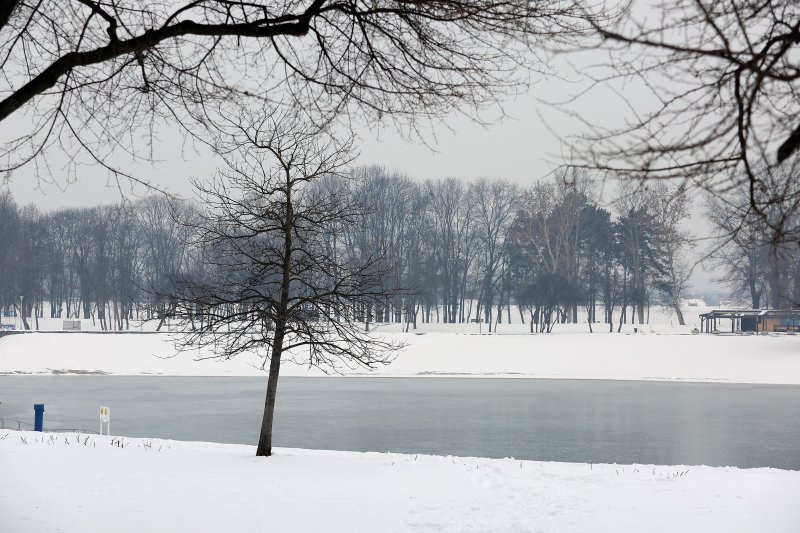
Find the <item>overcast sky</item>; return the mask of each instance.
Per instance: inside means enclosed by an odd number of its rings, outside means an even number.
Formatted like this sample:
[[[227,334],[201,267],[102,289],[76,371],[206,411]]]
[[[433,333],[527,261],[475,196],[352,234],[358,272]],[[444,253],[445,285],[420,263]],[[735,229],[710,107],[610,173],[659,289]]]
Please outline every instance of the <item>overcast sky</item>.
[[[509,179],[525,186],[533,183],[567,161],[569,150],[564,140],[572,134],[585,132],[586,126],[545,102],[562,101],[586,88],[588,83],[585,74],[592,65],[604,62],[606,55],[591,51],[545,58],[552,75],[532,74],[530,89],[517,96],[501,96],[499,105],[480,110],[477,121],[456,112],[429,127],[420,123],[422,138],[405,136],[393,125],[360,124],[355,126],[360,164],[380,164],[405,173],[416,179],[448,177],[471,179],[481,177]],[[88,205],[119,201],[121,192],[130,196],[130,184],[108,183],[104,169],[89,166],[82,168],[78,182],[65,186],[63,179],[53,183],[36,183],[34,166],[27,166],[13,176],[9,188],[21,203],[35,203],[44,210],[65,206]],[[137,165],[125,161],[119,162],[136,175],[149,179],[173,193],[190,196],[189,177],[203,178],[214,172],[218,163],[208,156],[183,147],[179,131],[162,130],[155,146],[156,165]],[[644,91],[628,86],[623,96],[601,87],[568,106],[570,112],[578,114],[595,124],[606,125],[621,124],[627,111],[623,98],[638,105],[647,105]],[[8,132],[24,125],[25,116],[10,116]],[[146,189],[134,187],[133,193],[146,194]]]
[[[556,127],[559,134],[569,133],[571,125],[559,114],[537,100],[536,96],[546,96],[563,82],[552,80],[532,87],[529,94],[506,99],[502,103],[506,117],[498,106],[481,111],[485,126],[456,112],[431,128],[426,127],[422,138],[409,138],[391,125],[378,126],[356,125],[358,164],[379,164],[398,170],[418,179],[449,177],[472,179],[479,177],[502,178],[529,185],[550,172],[565,159],[560,155],[566,151],[556,133],[549,131],[540,115],[547,116],[549,127]],[[120,188],[116,182],[108,183],[105,170],[84,166],[78,183],[38,183],[34,177],[35,170],[32,166],[15,173],[8,187],[20,203],[34,203],[45,210],[65,206],[90,205],[120,200]],[[205,154],[182,148],[180,133],[176,131],[171,135],[161,132],[159,145],[158,162],[154,165],[128,165],[140,176],[145,176],[174,193],[190,196],[189,176],[203,178],[214,172],[218,163]],[[130,195],[131,184],[122,183],[122,194]],[[133,186],[134,194],[146,194],[145,188]]]

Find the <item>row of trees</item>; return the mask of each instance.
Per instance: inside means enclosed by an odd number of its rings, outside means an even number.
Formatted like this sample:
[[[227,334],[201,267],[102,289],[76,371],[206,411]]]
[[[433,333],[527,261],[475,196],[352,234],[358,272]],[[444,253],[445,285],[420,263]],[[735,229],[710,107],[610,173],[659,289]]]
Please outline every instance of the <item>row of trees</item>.
[[[470,183],[449,179],[418,182],[374,166],[359,170],[362,179],[354,196],[371,211],[363,218],[359,234],[351,237],[366,251],[384,246],[391,265],[394,288],[411,288],[411,294],[395,294],[394,301],[376,313],[379,321],[406,321],[415,326],[418,321],[462,322],[482,319],[491,326],[510,320],[514,303],[522,321],[529,321],[532,330],[549,331],[555,322],[598,322],[613,323],[615,309],[620,309],[619,322],[646,322],[646,308],[655,301],[673,308],[682,324],[679,303],[690,275],[685,253],[691,238],[680,226],[689,217],[689,202],[683,190],[662,183],[644,187],[622,186],[619,198],[608,208],[602,207],[596,183],[584,172],[573,169],[558,174],[526,190],[508,181],[480,179]]]
[[[491,325],[508,320],[512,309],[538,330],[547,331],[557,322],[573,322],[590,318],[589,322],[646,322],[647,307],[654,302],[673,308],[681,322],[679,303],[690,271],[685,255],[692,238],[680,226],[689,217],[689,203],[682,190],[658,182],[647,187],[623,186],[609,208],[601,206],[591,181],[577,173],[562,174],[525,190],[507,181],[482,179],[469,183],[451,179],[419,181],[379,167],[357,168],[357,181],[340,192],[341,201],[370,208],[360,210],[359,223],[344,232],[329,227],[331,243],[362,257],[382,253],[390,262],[389,288],[396,289],[383,304],[362,313],[362,320],[384,322],[463,322],[480,318]],[[127,329],[131,318],[165,318],[168,304],[161,295],[171,278],[191,264],[186,248],[192,228],[175,222],[176,208],[186,219],[195,211],[191,203],[177,204],[160,195],[118,205],[40,212],[34,206],[18,206],[9,193],[0,194],[0,308],[4,315],[21,315],[26,328],[36,328],[39,316],[96,318],[104,329]],[[735,297],[754,307],[790,308],[800,302],[800,248],[787,238],[775,243],[773,229],[749,209],[748,190],[739,189],[709,198],[704,210],[716,231],[705,265],[719,272],[721,281],[727,281]],[[775,217],[789,230],[798,225],[787,206],[775,205]],[[762,180],[785,184],[793,177],[764,172]]]
[[[354,224],[321,226],[331,247],[348,260],[362,263],[379,256],[387,272],[378,288],[387,295],[357,313],[361,322],[405,322],[410,329],[420,322],[455,323],[482,320],[492,328],[517,313],[537,331],[550,331],[554,323],[586,321],[612,324],[616,321],[645,323],[648,306],[653,302],[671,306],[682,323],[679,304],[689,274],[684,252],[691,239],[680,227],[688,215],[688,199],[681,189],[661,184],[621,188],[619,198],[607,208],[601,205],[596,185],[580,170],[565,171],[526,190],[508,181],[483,179],[468,183],[450,178],[420,182],[380,167],[364,167],[354,170],[354,181],[331,175],[314,182],[318,192],[335,191],[336,201],[357,213]],[[207,253],[191,248],[197,209],[191,202],[177,203],[159,195],[117,205],[39,213],[33,206],[19,207],[8,193],[0,197],[0,307],[4,314],[21,314],[26,328],[37,327],[38,316],[96,318],[103,329],[127,329],[131,319],[159,318],[162,322],[172,308],[166,290],[177,275],[223,267],[208,264]]]
[[[0,309],[3,315],[21,315],[25,329],[38,328],[38,319],[45,316],[67,318],[76,317],[99,320],[102,329],[128,329],[130,318],[151,318],[158,312],[163,317],[164,303],[155,296],[173,274],[185,267],[186,227],[172,223],[172,215],[175,205],[162,196],[148,197],[134,203],[87,208],[65,209],[43,214],[33,206],[19,207],[8,192],[0,196]]]
[[[481,319],[492,328],[517,314],[536,331],[549,331],[558,322],[607,323],[610,328],[627,322],[646,323],[648,306],[655,303],[672,308],[681,323],[680,301],[685,292],[690,267],[685,254],[693,239],[681,227],[689,215],[689,200],[682,189],[662,183],[621,186],[614,201],[602,206],[594,183],[578,170],[565,171],[525,190],[508,181],[483,179],[468,183],[454,179],[418,181],[380,167],[361,167],[352,172],[357,179],[350,181],[332,176],[319,180],[314,187],[337,191],[338,201],[357,210],[357,222],[343,227],[324,227],[330,246],[358,261],[381,255],[388,271],[380,288],[388,294],[357,314],[360,322],[405,322],[410,329],[420,322],[465,322]],[[131,319],[166,319],[172,306],[165,294],[177,272],[197,271],[199,256],[190,252],[192,221],[197,209],[191,202],[177,203],[159,195],[117,205],[39,212],[34,206],[18,206],[9,193],[0,194],[0,309],[3,315],[21,316],[25,328],[38,328],[39,317],[95,319],[103,329],[128,329]],[[800,247],[785,238],[776,243],[773,229],[749,205],[749,191],[743,188],[709,198],[704,210],[716,231],[705,263],[727,281],[735,297],[754,307],[790,308],[800,302]],[[773,218],[789,232],[799,224],[791,206],[775,204]],[[778,186],[794,180],[783,171],[763,171],[760,179]]]
[[[684,323],[680,308],[690,272],[686,252],[692,237],[681,228],[689,215],[689,201],[683,190],[659,183],[646,187],[623,186],[617,199],[608,210],[597,203],[590,180],[574,172],[571,176],[564,174],[552,182],[537,185],[523,194],[523,207],[512,225],[509,262],[516,299],[521,308],[528,310],[532,324],[539,324],[539,331],[549,331],[554,321],[578,321],[580,308],[584,309],[591,329],[592,322],[605,322],[613,329],[615,310],[619,309],[619,325],[629,321],[643,324],[648,320],[647,311],[653,302],[672,308],[680,323]]]

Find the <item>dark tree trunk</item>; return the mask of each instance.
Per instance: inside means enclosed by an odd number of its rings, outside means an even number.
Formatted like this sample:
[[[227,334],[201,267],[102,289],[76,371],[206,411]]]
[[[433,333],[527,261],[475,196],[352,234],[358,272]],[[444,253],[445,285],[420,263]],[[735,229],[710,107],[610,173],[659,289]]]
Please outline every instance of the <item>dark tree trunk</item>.
[[[283,227],[283,247],[281,293],[281,297],[277,312],[271,355],[270,366],[264,410],[256,456],[270,456],[272,452],[272,435],[274,415],[274,411],[283,345],[287,325],[292,268],[292,259],[294,220],[293,202],[291,184],[287,175],[286,202],[285,206],[286,212],[285,223]],[[367,310],[367,321],[369,321],[369,314],[372,310]]]
[[[30,331],[30,326],[27,320],[26,312],[25,311],[24,306],[21,306],[20,313],[21,318],[23,325],[24,330],[28,331],[29,329]]]
[[[680,308],[680,306],[677,302],[675,305],[674,303],[674,309],[676,313],[679,323],[682,327],[685,323],[684,317]]]
[[[285,323],[276,324],[274,339],[272,348],[268,380],[264,411],[257,449],[256,456],[270,456],[272,453],[272,433],[274,416],[274,412],[282,351],[283,340],[285,332]]]

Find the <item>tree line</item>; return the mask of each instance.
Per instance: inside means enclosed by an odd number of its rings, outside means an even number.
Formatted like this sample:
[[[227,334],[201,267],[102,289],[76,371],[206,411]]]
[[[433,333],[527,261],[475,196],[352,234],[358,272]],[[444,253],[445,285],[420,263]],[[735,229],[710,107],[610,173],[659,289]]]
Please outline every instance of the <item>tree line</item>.
[[[356,208],[356,223],[325,229],[330,246],[355,262],[379,256],[387,274],[380,279],[385,296],[357,313],[363,323],[404,323],[407,330],[421,322],[460,323],[483,320],[490,330],[514,318],[530,324],[531,331],[550,331],[555,323],[605,323],[612,329],[628,322],[645,323],[651,303],[671,307],[682,324],[680,301],[686,289],[690,266],[685,255],[692,239],[680,226],[689,216],[689,201],[683,189],[662,183],[620,186],[614,201],[602,202],[599,187],[584,170],[564,170],[526,189],[506,180],[480,179],[470,182],[450,178],[420,181],[376,165],[352,170],[355,179],[339,180],[334,175],[316,182],[315,187],[335,189],[338,203]],[[171,311],[167,288],[176,276],[225,266],[202,264],[204,255],[192,249],[193,218],[198,207],[190,201],[177,202],[159,194],[115,205],[62,209],[44,214],[32,206],[18,206],[9,192],[0,196],[0,307],[4,315],[21,315],[25,328],[38,328],[38,317],[93,319],[104,329],[129,329],[131,320],[159,319],[159,328]]]
[[[385,248],[396,287],[411,288],[410,294],[396,294],[386,307],[377,310],[376,319],[383,322],[404,320],[414,328],[418,321],[451,323],[483,320],[491,328],[512,318],[512,313],[531,325],[531,331],[550,331],[555,323],[584,321],[590,323],[644,323],[650,303],[664,304],[674,309],[682,323],[679,302],[686,288],[690,269],[685,255],[692,237],[680,227],[689,214],[689,201],[684,190],[660,182],[646,187],[624,185],[607,208],[602,205],[599,187],[586,172],[575,169],[563,171],[526,189],[508,181],[481,179],[469,183],[451,178],[419,182],[379,167],[360,168],[361,181],[355,196],[370,209],[357,236],[363,249]]]
[[[164,304],[155,296],[172,274],[186,267],[186,227],[172,222],[171,212],[175,204],[163,196],[150,196],[135,202],[84,208],[66,208],[43,214],[34,205],[19,206],[10,193],[0,193],[0,309],[5,316],[20,316],[25,329],[38,328],[38,319],[47,316],[51,318],[79,318],[97,320],[103,330],[129,328],[131,319],[151,318],[164,315]]]

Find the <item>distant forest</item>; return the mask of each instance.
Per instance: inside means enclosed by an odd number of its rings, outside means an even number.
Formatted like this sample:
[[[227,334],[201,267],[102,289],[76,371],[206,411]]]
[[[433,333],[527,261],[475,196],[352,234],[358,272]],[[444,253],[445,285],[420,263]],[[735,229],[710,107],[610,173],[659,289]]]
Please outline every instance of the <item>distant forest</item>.
[[[504,180],[479,179],[468,183],[454,178],[420,181],[380,167],[360,167],[343,191],[341,203],[358,207],[358,223],[343,229],[330,228],[330,245],[345,257],[361,258],[380,254],[388,271],[385,302],[358,311],[363,322],[403,322],[413,329],[420,322],[460,323],[482,319],[490,329],[516,315],[534,331],[549,332],[554,324],[583,321],[613,329],[629,322],[646,323],[650,304],[671,307],[682,324],[681,306],[691,269],[686,252],[697,243],[683,228],[690,213],[690,202],[683,189],[663,182],[621,185],[614,200],[601,202],[599,186],[580,170],[567,170],[525,189]],[[38,317],[96,319],[104,330],[128,330],[131,320],[162,320],[170,315],[169,286],[174,278],[193,275],[210,267],[199,263],[192,221],[205,206],[155,195],[114,205],[62,209],[42,214],[35,206],[18,206],[9,193],[0,194],[0,309],[4,316],[21,316],[26,329],[38,329]],[[759,233],[757,221],[732,227],[731,201],[710,200],[701,207],[718,233],[707,258],[734,291],[755,306],[787,307],[800,300],[800,262],[795,251],[777,250]]]

